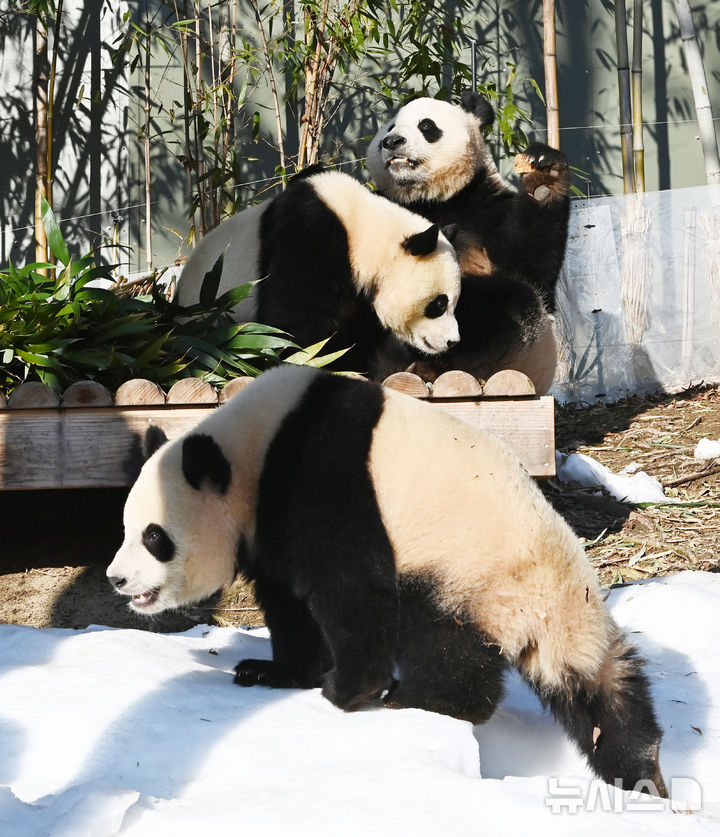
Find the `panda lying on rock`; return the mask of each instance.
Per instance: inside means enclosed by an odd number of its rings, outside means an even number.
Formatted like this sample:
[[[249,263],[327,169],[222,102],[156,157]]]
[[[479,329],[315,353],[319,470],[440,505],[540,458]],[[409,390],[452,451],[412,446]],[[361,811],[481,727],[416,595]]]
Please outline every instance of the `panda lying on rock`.
[[[374,376],[380,378],[410,366],[429,381],[448,368],[462,369],[484,380],[502,368],[515,368],[531,377],[539,394],[549,390],[557,361],[551,316],[555,309],[555,287],[565,254],[569,212],[569,180],[567,160],[561,152],[536,141],[515,160],[522,187],[516,191],[502,179],[484,139],[482,129],[494,122],[494,109],[481,95],[466,91],[459,105],[423,97],[403,106],[369,143],[367,166],[372,179],[383,195],[442,226],[456,249],[463,276],[461,298],[456,312],[462,341],[444,355],[426,360],[389,337],[377,358]]]
[[[480,722],[489,718],[502,694],[504,669],[514,665],[554,714],[599,776],[628,788],[645,779],[666,795],[657,759],[661,736],[641,660],[607,611],[596,577],[577,539],[504,444],[433,406],[373,383],[289,365],[265,373],[180,439],[162,445],[146,462],[126,501],[124,541],[107,571],[110,581],[136,611],[151,614],[201,600],[232,580],[238,572],[253,581],[272,637],[273,660],[241,660],[236,669],[236,683],[284,688],[317,688],[337,706],[350,711],[377,700],[390,707],[417,707]]]

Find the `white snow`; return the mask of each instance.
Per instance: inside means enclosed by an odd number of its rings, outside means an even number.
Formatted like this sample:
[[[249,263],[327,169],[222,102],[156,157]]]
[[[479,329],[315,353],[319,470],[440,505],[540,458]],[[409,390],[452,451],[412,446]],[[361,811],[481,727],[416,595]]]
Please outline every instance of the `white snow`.
[[[346,715],[313,691],[243,689],[232,684],[231,669],[243,656],[270,656],[266,632],[203,626],[175,636],[98,627],[77,631],[0,625],[0,834],[21,837],[90,837],[224,834],[312,837],[410,835],[559,835],[655,837],[720,833],[720,575],[687,572],[611,591],[610,608],[650,662],[648,668],[665,736],[661,751],[662,770],[679,808],[694,808],[690,815],[671,813],[669,803],[619,792],[593,778],[560,729],[516,675],[509,678],[507,699],[488,724],[474,729],[468,723],[422,711],[372,708]]]
[[[698,460],[703,460],[705,461],[720,458],[720,441],[713,441],[703,436],[698,442],[694,450],[694,458]]]
[[[600,463],[582,453],[565,454],[556,451],[556,468],[557,478],[562,482],[568,483],[573,482],[585,487],[603,489],[618,501],[636,504],[646,502],[658,503],[671,502],[666,496],[659,480],[642,471],[637,463],[632,463],[616,474]]]

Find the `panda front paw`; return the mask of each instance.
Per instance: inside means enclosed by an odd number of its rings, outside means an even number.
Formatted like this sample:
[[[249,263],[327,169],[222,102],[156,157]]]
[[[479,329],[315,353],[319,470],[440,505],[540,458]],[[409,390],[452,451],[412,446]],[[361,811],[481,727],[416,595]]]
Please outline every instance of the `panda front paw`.
[[[294,678],[282,668],[270,660],[244,659],[235,668],[234,684],[246,687],[260,685],[275,688],[291,688],[295,686]]]
[[[525,152],[517,155],[515,159],[515,168],[522,178],[524,190],[539,203],[547,203],[554,200],[567,198],[569,189],[569,175],[567,159],[563,153],[543,143],[531,142]]]
[[[542,171],[567,169],[567,160],[564,154],[560,151],[540,142],[531,142],[528,146],[524,154],[525,161],[533,170]]]

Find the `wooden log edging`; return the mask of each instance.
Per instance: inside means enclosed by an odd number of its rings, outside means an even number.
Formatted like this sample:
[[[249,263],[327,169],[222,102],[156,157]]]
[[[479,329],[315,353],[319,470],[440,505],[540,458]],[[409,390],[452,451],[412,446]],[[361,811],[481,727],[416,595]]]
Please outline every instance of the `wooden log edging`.
[[[158,427],[170,440],[190,431],[212,409],[252,382],[253,378],[236,378],[219,392],[201,379],[190,378],[179,381],[166,392],[153,382],[137,378],[122,385],[114,395],[92,380],[75,383],[59,397],[52,389],[31,381],[21,385],[6,399],[0,392],[0,490],[61,488],[126,487],[132,484],[142,463],[142,443],[149,426]],[[509,443],[532,476],[554,476],[554,405],[551,396],[536,397],[531,382],[521,372],[507,371],[493,376],[483,385],[466,373],[453,371],[442,374],[431,387],[411,373],[397,373],[383,382],[388,386],[430,401],[476,427],[496,434]]]

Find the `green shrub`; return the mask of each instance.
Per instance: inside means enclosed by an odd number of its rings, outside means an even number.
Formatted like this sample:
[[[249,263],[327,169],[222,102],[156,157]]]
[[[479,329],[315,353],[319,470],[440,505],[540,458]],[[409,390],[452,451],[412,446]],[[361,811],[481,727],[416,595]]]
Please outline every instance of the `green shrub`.
[[[199,304],[184,308],[169,300],[154,282],[149,293],[134,298],[116,293],[114,289],[90,285],[93,279],[113,280],[111,266],[98,266],[92,254],[73,261],[52,212],[45,203],[42,216],[55,264],[36,263],[0,272],[0,389],[8,392],[26,380],[38,380],[60,391],[75,381],[93,379],[114,390],[126,380],[143,376],[166,387],[183,377],[200,377],[218,386],[239,375],[255,376],[262,370],[281,361],[325,365],[343,354],[319,355],[326,341],[302,350],[286,334],[277,329],[254,323],[236,323],[228,312],[250,293],[252,284],[243,285],[215,299],[222,259],[206,277]]]

